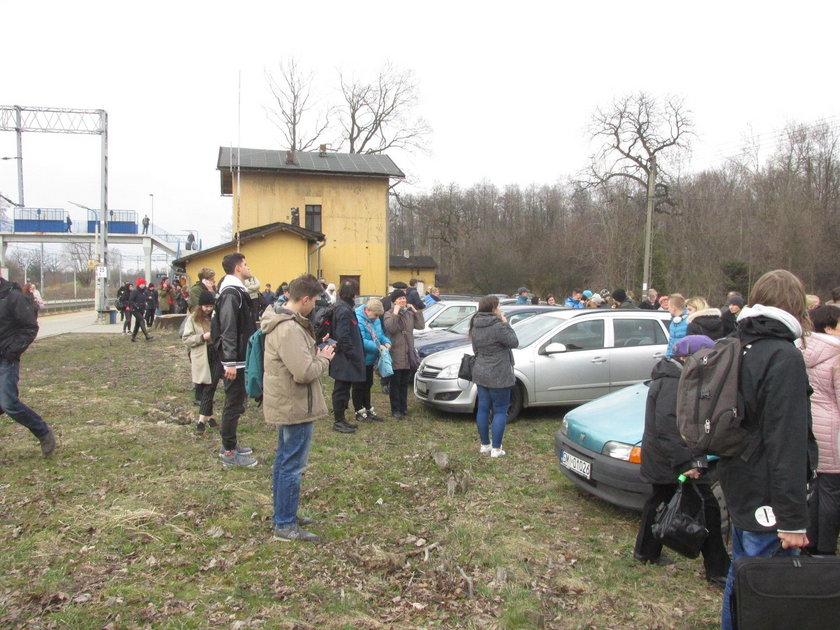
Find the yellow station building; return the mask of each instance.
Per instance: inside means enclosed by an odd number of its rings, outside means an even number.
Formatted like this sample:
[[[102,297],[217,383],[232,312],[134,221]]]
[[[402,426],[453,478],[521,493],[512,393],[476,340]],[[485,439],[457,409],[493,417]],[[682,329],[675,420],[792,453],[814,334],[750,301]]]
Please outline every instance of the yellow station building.
[[[221,147],[217,162],[221,183],[221,194],[232,198],[232,223],[234,235],[238,233],[240,250],[246,257],[253,273],[263,284],[271,283],[273,288],[304,273],[311,273],[337,285],[344,279],[352,278],[359,282],[361,294],[384,294],[389,283],[388,194],[391,178],[405,178],[404,174],[388,156],[318,152],[297,152]],[[221,260],[227,254],[235,251],[238,244],[234,241],[186,255],[173,262],[194,282],[201,267],[211,267],[222,276]]]

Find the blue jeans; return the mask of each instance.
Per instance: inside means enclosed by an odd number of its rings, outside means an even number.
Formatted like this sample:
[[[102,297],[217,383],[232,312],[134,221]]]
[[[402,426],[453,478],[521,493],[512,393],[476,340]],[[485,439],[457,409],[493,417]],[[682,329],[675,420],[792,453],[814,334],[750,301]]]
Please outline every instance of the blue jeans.
[[[273,467],[273,497],[274,509],[273,522],[275,527],[285,527],[296,523],[300,492],[301,476],[306,467],[310,450],[314,422],[300,424],[282,426],[278,427],[278,444]]]
[[[732,559],[733,563],[730,567],[725,588],[721,618],[721,630],[733,630],[733,624],[730,607],[733,586],[734,572],[734,560],[743,557],[770,556],[778,550],[777,556],[793,556],[799,554],[799,550],[794,548],[786,549],[781,549],[781,542],[776,532],[763,533],[749,532],[733,526],[732,531]]]
[[[478,385],[478,401],[476,423],[481,444],[485,445],[491,442],[489,435],[490,431],[489,422],[489,413],[492,406],[493,411],[492,430],[492,448],[501,448],[510,402],[512,388],[490,388]]]
[[[0,357],[0,413],[5,412],[11,418],[31,431],[36,438],[42,438],[48,434],[50,430],[48,425],[44,421],[36,412],[20,401],[18,388],[20,361],[10,361]]]

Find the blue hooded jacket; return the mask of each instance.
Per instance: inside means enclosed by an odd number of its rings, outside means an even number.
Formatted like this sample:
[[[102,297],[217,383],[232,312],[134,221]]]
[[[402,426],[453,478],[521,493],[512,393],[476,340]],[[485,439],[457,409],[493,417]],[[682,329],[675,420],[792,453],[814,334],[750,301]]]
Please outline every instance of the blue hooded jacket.
[[[380,345],[391,344],[391,340],[386,336],[382,327],[381,318],[378,318],[372,321],[365,315],[364,309],[364,305],[359,305],[355,310],[362,338],[365,355],[365,366],[373,365],[379,356],[379,347],[373,339],[369,326],[372,327]]]
[[[672,318],[669,327],[669,341],[665,358],[669,360],[672,356],[673,348],[677,341],[686,336],[688,324],[688,312],[685,308],[680,316]]]

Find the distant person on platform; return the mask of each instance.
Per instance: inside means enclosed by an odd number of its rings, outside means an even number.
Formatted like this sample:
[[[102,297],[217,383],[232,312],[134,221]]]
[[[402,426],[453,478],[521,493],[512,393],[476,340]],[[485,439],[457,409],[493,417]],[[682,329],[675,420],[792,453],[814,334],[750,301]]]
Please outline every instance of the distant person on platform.
[[[28,429],[40,442],[42,453],[46,458],[53,453],[56,447],[55,438],[51,429],[37,413],[20,401],[18,391],[20,368],[20,358],[36,337],[39,329],[33,303],[22,294],[17,285],[0,277],[0,413],[5,412],[11,418]]]
[[[148,234],[150,224],[150,220],[148,216],[149,215],[144,215],[143,219],[142,220],[142,234]]]
[[[71,234],[72,230],[72,221],[69,215],[66,218],[66,232]]]
[[[186,250],[197,250],[195,235],[191,232],[187,234],[186,243]]]

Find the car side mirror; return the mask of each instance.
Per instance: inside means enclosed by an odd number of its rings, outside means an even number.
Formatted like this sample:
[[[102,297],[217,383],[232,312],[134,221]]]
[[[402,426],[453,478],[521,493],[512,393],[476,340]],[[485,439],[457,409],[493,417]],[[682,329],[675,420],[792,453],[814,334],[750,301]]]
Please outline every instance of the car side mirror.
[[[555,354],[560,353],[564,353],[568,350],[565,345],[561,343],[552,343],[545,347],[544,352],[547,355]]]

